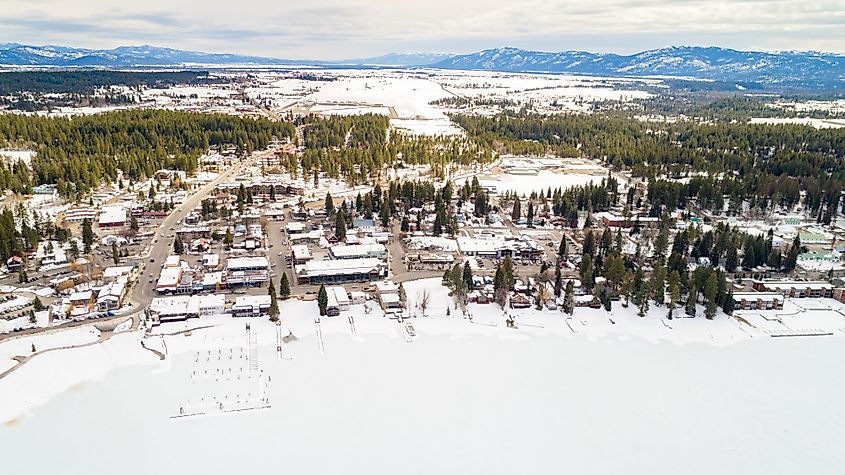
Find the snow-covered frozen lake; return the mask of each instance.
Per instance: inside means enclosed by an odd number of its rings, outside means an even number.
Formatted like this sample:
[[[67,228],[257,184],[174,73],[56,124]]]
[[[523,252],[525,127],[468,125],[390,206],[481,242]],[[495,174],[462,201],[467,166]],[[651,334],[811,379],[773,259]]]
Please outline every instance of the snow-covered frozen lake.
[[[353,474],[412,473],[512,474],[521,473],[648,473],[661,474],[766,473],[841,473],[845,458],[840,444],[845,431],[845,348],[840,337],[780,339],[758,338],[728,344],[653,342],[612,333],[596,338],[565,337],[550,331],[517,331],[471,323],[460,318],[413,319],[418,334],[412,343],[399,336],[398,324],[382,317],[359,318],[357,337],[351,334],[345,318],[323,319],[324,354],[320,351],[309,315],[290,313],[299,340],[284,346],[286,359],[277,357],[274,326],[265,321],[251,320],[258,335],[260,367],[270,379],[271,409],[172,419],[193,388],[189,375],[196,370],[195,349],[221,346],[200,329],[191,336],[167,337],[171,357],[161,363],[147,352],[141,363],[108,372],[104,379],[78,384],[22,417],[0,426],[0,446],[5,454],[2,472],[13,474],[83,474],[340,473]],[[125,358],[125,352],[106,345],[97,358]],[[9,390],[27,390],[27,385],[0,386],[0,403],[13,396]],[[66,370],[58,352],[50,367],[56,374]],[[33,365],[18,372],[41,371]],[[223,346],[239,340],[230,335]],[[67,366],[84,362],[68,358]],[[233,333],[243,331],[239,321]]]

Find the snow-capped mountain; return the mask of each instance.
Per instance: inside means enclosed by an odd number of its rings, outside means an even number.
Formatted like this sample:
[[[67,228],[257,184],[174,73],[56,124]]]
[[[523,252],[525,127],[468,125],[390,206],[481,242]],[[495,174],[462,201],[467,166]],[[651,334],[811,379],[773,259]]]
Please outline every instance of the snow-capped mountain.
[[[294,60],[231,54],[219,54],[185,51],[146,45],[136,46],[123,46],[107,50],[98,50],[49,45],[37,46],[9,43],[0,45],[0,65],[21,66],[96,67],[176,66],[197,65],[308,65],[323,66],[342,65],[397,66],[401,67],[420,66],[450,69],[487,70],[511,72],[554,72],[614,76],[665,76],[695,78],[748,86],[821,89],[845,89],[845,55],[814,52],[765,52],[743,51],[713,47],[669,47],[627,55],[578,51],[546,52],[509,48],[490,49],[470,54],[452,55],[441,53],[392,53],[372,58],[338,61]]]
[[[560,72],[620,76],[665,76],[688,77],[728,82],[757,83],[763,85],[845,87],[845,56],[836,54],[812,52],[779,52],[775,53],[743,51],[713,47],[693,47],[681,46],[645,51],[631,55],[603,54],[580,51],[545,52],[508,48],[489,49],[475,53],[451,57],[432,65],[439,68],[523,72]]]
[[[271,58],[228,54],[214,54],[179,50],[146,45],[136,46],[123,46],[107,50],[98,50],[48,45],[44,46],[34,46],[11,43],[9,44],[0,44],[0,65],[27,66],[88,67],[175,66],[193,64],[242,64],[246,65],[289,64],[298,62]]]

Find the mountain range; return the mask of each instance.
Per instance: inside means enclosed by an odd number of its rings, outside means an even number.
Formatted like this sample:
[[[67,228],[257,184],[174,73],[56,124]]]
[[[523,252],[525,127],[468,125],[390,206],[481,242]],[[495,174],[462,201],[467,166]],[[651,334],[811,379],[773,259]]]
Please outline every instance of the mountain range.
[[[762,87],[845,89],[845,55],[815,52],[755,52],[713,47],[679,46],[650,50],[628,55],[579,51],[547,52],[505,47],[458,55],[439,53],[393,53],[377,57],[339,61],[297,60],[230,54],[204,53],[149,46],[123,46],[106,50],[101,50],[56,46],[37,46],[12,43],[0,45],[0,65],[36,67],[79,67],[122,68],[158,66],[167,67],[230,65],[257,66],[286,65],[340,66],[429,67],[448,69],[584,74],[611,76],[657,76],[690,78]]]

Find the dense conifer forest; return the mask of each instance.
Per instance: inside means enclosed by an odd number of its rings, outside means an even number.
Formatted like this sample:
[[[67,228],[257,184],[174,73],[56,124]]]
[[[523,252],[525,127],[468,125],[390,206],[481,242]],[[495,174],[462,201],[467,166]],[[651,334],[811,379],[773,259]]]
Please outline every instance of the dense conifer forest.
[[[161,168],[171,168],[190,172],[196,169],[198,157],[214,146],[232,144],[243,154],[266,148],[272,138],[292,137],[295,132],[294,127],[288,123],[249,119],[220,114],[199,114],[160,110],[132,110],[69,118],[53,118],[10,114],[0,115],[0,146],[30,147],[38,153],[32,162],[32,177],[22,164],[0,166],[0,185],[15,192],[26,193],[31,185],[55,183],[61,196],[78,197],[104,182],[117,180],[119,168],[127,180],[137,180],[148,177]]]

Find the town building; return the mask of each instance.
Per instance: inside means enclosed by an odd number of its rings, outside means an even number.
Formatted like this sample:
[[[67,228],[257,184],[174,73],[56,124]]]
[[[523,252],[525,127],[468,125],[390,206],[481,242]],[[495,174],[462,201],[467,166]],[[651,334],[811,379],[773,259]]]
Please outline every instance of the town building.
[[[776,280],[753,280],[752,287],[759,292],[776,292],[788,298],[833,298],[833,285],[827,282],[819,281]]]
[[[327,306],[326,310],[328,316],[337,316],[341,311],[348,310],[350,303],[350,297],[344,287],[340,286],[332,286],[326,287],[327,299]]]
[[[264,294],[260,295],[254,295],[238,296],[231,309],[232,317],[255,317],[267,315],[271,305],[271,296]]]
[[[360,259],[369,258],[384,259],[387,255],[387,248],[382,244],[358,244],[356,245],[339,245],[330,247],[329,251],[333,259]]]
[[[121,205],[113,205],[111,206],[104,206],[100,208],[98,224],[99,227],[117,227],[125,225],[127,220],[127,211],[125,207]]]
[[[96,212],[93,208],[87,207],[76,208],[70,209],[65,212],[64,220],[67,222],[81,222],[87,219],[93,221],[96,217]]]
[[[381,260],[370,258],[364,259],[330,260],[318,261],[312,260],[300,265],[295,266],[298,283],[305,284],[340,283],[351,282],[364,282],[376,280],[384,274],[384,266]]]
[[[402,303],[398,285],[392,281],[387,280],[385,281],[376,282],[376,296],[384,312],[389,315],[401,313],[403,308],[403,303]]]
[[[260,286],[269,280],[269,264],[268,259],[264,256],[258,256],[256,257],[241,257],[228,259],[226,265],[226,286],[230,288],[240,286]]]
[[[733,294],[733,298],[736,310],[779,310],[783,309],[784,296],[780,293],[776,292],[737,292]]]
[[[121,306],[125,291],[125,284],[121,282],[111,282],[97,290],[96,306],[98,311],[102,312],[116,310]]]
[[[302,244],[302,245],[291,245],[292,257],[295,264],[304,264],[312,259],[312,253],[307,245]]]
[[[212,294],[212,295],[176,296],[154,298],[150,304],[149,309],[152,314],[161,322],[176,321],[181,321],[191,318],[197,318],[201,316],[225,314],[225,296]]]

